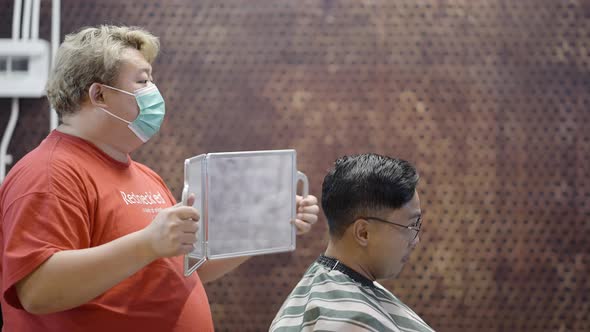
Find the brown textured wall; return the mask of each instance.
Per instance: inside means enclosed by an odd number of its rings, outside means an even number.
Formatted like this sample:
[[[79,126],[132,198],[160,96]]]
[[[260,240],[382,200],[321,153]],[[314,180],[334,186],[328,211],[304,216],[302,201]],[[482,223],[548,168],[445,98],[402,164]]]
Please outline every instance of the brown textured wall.
[[[133,155],[160,173],[177,195],[181,190],[183,158],[205,152],[289,148],[298,149],[298,167],[310,177],[311,191],[319,196],[323,176],[335,158],[346,153],[373,152],[402,157],[416,163],[422,175],[420,190],[425,216],[425,235],[401,277],[384,284],[440,331],[589,331],[590,213],[589,201],[590,123],[589,102],[590,2],[541,0],[513,1],[275,1],[182,0],[168,1],[82,1],[62,0],[62,34],[86,25],[108,23],[144,26],[162,38],[163,52],[154,67],[156,80],[166,99],[170,114],[160,136]],[[282,301],[308,265],[324,249],[326,225],[323,218],[312,234],[299,239],[296,253],[253,258],[230,275],[206,286],[218,331],[261,331],[267,328]],[[23,100],[20,120],[10,150],[19,159],[47,134],[48,119],[45,100]],[[9,35],[12,0],[0,0],[0,32]],[[0,128],[4,128],[8,118],[9,100],[0,98]],[[43,21],[41,36],[49,36],[48,20]],[[43,14],[49,15],[49,4],[44,1]]]

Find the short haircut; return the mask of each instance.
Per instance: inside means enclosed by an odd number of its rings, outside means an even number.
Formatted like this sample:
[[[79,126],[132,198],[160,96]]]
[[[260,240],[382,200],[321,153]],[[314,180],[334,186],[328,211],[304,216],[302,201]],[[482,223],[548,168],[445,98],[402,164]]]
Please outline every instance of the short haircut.
[[[376,154],[362,154],[358,155],[346,156],[337,159],[333,168],[325,177],[322,187],[322,207],[328,221],[330,235],[337,238],[341,237],[349,226],[360,216],[366,215],[386,209],[398,209],[413,199],[419,178],[417,171],[413,165],[406,161]]]
[[[94,82],[112,85],[117,77],[124,50],[130,48],[138,50],[151,65],[157,56],[160,47],[158,38],[141,28],[133,27],[103,25],[98,27],[86,27],[75,33],[67,35],[57,51],[54,65],[47,84],[47,96],[51,105],[56,111],[61,119],[63,115],[75,113],[80,107],[81,103],[88,93],[89,88]]]

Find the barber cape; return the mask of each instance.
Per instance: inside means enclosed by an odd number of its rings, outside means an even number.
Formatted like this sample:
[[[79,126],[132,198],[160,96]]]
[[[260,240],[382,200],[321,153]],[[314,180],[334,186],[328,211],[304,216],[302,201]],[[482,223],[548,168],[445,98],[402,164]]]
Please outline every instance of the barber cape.
[[[310,267],[284,303],[270,326],[270,331],[277,332],[304,331],[373,331],[378,332],[391,331],[434,332],[417,314],[381,285],[368,279],[334,259],[322,255]]]

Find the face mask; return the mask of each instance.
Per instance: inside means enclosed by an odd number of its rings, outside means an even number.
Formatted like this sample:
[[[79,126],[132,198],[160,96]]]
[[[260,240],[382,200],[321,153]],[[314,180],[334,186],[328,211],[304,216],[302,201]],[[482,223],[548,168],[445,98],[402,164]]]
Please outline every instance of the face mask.
[[[130,122],[102,108],[101,109],[110,115],[128,124],[128,126],[133,133],[145,143],[158,132],[165,116],[165,103],[156,85],[152,84],[146,87],[140,89],[132,93],[103,84],[102,85],[109,88],[135,97],[137,104],[139,107],[139,115],[134,121]]]

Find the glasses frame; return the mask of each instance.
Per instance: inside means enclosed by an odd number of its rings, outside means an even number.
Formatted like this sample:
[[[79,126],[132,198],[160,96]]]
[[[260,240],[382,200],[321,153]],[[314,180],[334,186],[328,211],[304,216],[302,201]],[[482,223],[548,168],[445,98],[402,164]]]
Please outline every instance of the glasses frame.
[[[414,236],[415,237],[412,237],[411,241],[415,240],[420,232],[422,224],[422,216],[418,217],[417,223],[418,227],[404,225],[386,220],[385,220],[381,218],[369,216],[360,216],[356,218],[359,219],[373,220],[393,225],[403,228],[405,228],[416,232]]]

